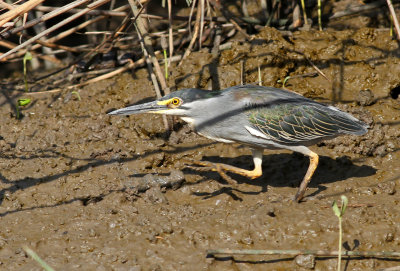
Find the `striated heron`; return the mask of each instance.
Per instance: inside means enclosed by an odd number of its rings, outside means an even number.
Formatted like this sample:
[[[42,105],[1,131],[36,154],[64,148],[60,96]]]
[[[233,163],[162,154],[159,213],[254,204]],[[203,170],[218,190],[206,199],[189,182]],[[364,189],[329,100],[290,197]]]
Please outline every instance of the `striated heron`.
[[[305,176],[295,196],[297,202],[302,199],[308,184],[318,164],[319,156],[307,147],[322,140],[331,139],[340,135],[347,134],[362,135],[366,133],[368,126],[352,116],[332,106],[319,103],[287,90],[253,85],[243,85],[216,91],[210,91],[193,88],[176,91],[152,102],[131,106],[110,112],[109,115],[127,115],[143,113],[152,113],[178,116],[192,126],[198,134],[210,139],[226,143],[238,143],[248,146],[252,151],[254,166],[254,170],[247,170],[220,163],[199,162],[203,167],[212,165],[212,169],[219,172],[223,176],[227,176],[224,171],[233,172],[254,179],[262,176],[262,158],[264,149],[286,149],[301,153],[310,158],[310,163]]]

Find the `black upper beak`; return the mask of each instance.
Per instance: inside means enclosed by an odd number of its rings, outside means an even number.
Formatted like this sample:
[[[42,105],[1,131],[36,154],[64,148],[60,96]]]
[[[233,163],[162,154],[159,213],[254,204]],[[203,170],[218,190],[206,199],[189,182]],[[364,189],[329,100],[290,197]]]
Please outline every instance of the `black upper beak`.
[[[165,105],[159,105],[156,101],[152,101],[147,103],[136,105],[131,106],[113,111],[108,113],[110,115],[127,115],[145,113],[157,112],[158,111],[167,109],[169,108]]]

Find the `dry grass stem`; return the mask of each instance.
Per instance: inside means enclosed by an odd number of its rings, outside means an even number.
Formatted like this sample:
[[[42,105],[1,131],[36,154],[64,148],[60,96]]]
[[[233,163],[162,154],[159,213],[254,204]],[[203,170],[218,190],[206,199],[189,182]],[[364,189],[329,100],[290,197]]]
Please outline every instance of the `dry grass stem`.
[[[151,79],[158,99],[162,97],[161,92],[158,85],[157,79],[153,71],[151,62],[155,68],[158,74],[158,78],[161,84],[162,81],[165,86],[164,91],[168,91],[166,87],[165,77],[162,75],[161,68],[155,56],[154,51],[152,47],[150,38],[147,34],[147,31],[144,25],[143,18],[140,17],[140,13],[138,9],[133,0],[128,0],[136,20],[135,24],[137,32],[144,55]],[[162,117],[165,129],[168,131],[170,127],[166,116],[164,114]],[[146,35],[148,36],[143,37],[142,34]],[[157,71],[158,66],[159,71]]]
[[[315,70],[329,82],[332,83],[332,81],[317,67],[308,57],[303,54],[303,55],[305,58]]]
[[[92,10],[87,13],[87,15],[90,15],[97,16],[102,15],[120,17],[124,17],[128,15],[128,12],[121,11],[107,10]],[[43,6],[41,5],[34,8],[36,10],[44,12],[50,12],[60,8],[48,6]],[[68,10],[64,13],[77,13],[81,11],[83,9],[79,9],[73,8]],[[124,10],[129,9],[129,5],[124,5],[120,7],[118,8]]]
[[[199,49],[203,48],[202,47],[202,41],[204,26],[204,11],[205,13],[204,6],[204,1],[206,0],[199,0],[200,6],[200,22],[199,37],[198,42],[199,40]]]
[[[367,4],[362,4],[358,6],[346,8],[345,10],[334,13],[333,15],[329,17],[329,20],[338,18],[351,15],[365,11],[378,8],[384,5],[384,3],[379,1],[377,2],[375,2]]]
[[[11,35],[19,32],[25,29],[29,28],[38,24],[46,21],[66,12],[71,9],[78,6],[86,3],[90,1],[88,0],[78,0],[59,8],[57,8],[46,14],[42,16],[30,21],[19,27],[17,27],[1,35],[3,38],[7,38]]]
[[[400,26],[394,9],[392,4],[391,0],[386,0],[390,13],[392,17],[393,21],[396,31],[397,36],[397,40],[400,41]]]
[[[75,14],[64,20],[51,27],[35,36],[31,38],[25,42],[21,44],[4,54],[0,56],[0,60],[6,58],[6,57],[31,44],[42,37],[49,34],[55,30],[71,22],[85,14],[89,11],[110,1],[108,0],[97,0],[88,6],[80,12]]]
[[[278,250],[270,249],[263,250],[239,249],[217,249],[215,250],[207,250],[207,255],[212,256],[223,254],[224,255],[287,255],[291,256],[304,255],[327,256],[338,257],[338,251],[314,250]],[[384,257],[388,258],[395,257],[400,257],[400,252],[384,251],[342,251],[341,256],[368,257]]]
[[[43,2],[45,1],[43,0],[29,0],[23,4],[18,6],[1,15],[0,16],[0,27],[4,26],[3,25],[16,17],[21,15],[27,12]]]
[[[173,37],[173,33],[172,10],[172,0],[168,0],[168,10],[169,28],[169,56],[170,58],[173,56],[174,48]],[[169,67],[171,63],[168,63],[168,65]]]
[[[162,72],[162,70],[154,53],[154,48],[153,50],[151,39],[146,28],[145,28],[143,20],[144,20],[140,15],[139,9],[137,7],[134,3],[133,0],[129,0],[129,3],[136,19],[137,29],[138,34],[143,37],[143,45],[146,52],[147,52],[155,70],[158,81],[159,81],[164,92],[164,94],[169,94],[170,92],[168,87],[167,86],[165,78]],[[161,94],[160,92],[160,96],[161,98]]]
[[[54,57],[45,55],[39,54],[33,51],[31,51],[31,54],[40,58],[44,60],[49,61],[60,66],[63,64],[62,61]],[[0,40],[0,46],[2,46],[6,48],[13,49],[18,46],[18,45],[9,41]],[[25,52],[21,52],[21,56],[22,56],[27,52],[23,51]],[[2,56],[1,54],[0,57]]]
[[[192,49],[194,45],[196,40],[199,33],[201,16],[201,11],[200,13],[201,8],[199,6],[201,5],[199,0],[197,9],[195,25],[193,36],[185,52],[181,61],[178,65],[179,66],[180,66],[185,58],[189,55],[190,55]]]

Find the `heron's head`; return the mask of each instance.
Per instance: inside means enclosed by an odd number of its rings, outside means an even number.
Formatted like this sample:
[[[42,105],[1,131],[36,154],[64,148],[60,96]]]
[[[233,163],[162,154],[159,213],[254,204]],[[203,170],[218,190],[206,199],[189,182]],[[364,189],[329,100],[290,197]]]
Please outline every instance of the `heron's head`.
[[[131,106],[113,111],[107,114],[112,115],[126,115],[146,113],[160,114],[171,115],[182,117],[191,117],[194,109],[199,107],[199,103],[207,103],[207,99],[214,97],[220,93],[217,91],[209,91],[198,89],[190,88],[192,89],[185,89],[173,92],[157,100],[150,102]]]

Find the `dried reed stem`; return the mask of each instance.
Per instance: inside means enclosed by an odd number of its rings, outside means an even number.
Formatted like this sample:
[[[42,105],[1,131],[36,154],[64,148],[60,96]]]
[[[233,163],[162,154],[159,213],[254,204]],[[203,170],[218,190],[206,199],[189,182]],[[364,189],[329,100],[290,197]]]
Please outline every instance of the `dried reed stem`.
[[[398,41],[400,41],[400,28],[398,20],[394,9],[392,4],[391,0],[386,0],[390,13],[393,19],[394,25],[396,30],[397,36]]]
[[[301,4],[303,12],[304,24],[304,25],[308,25],[308,21],[305,7],[305,1],[303,0],[301,0]]]
[[[238,31],[245,36],[246,40],[251,40],[251,37],[240,27],[238,23],[231,18],[229,20]]]
[[[62,66],[63,64],[63,62],[57,58],[45,55],[41,55],[36,53],[37,52],[31,51],[32,55],[36,56],[44,60],[49,61],[58,65],[58,66]],[[0,40],[0,46],[2,46],[6,48],[13,49],[18,46],[15,44],[9,41],[4,41]],[[24,51],[22,55],[23,55],[27,52]],[[0,56],[1,58],[1,53]]]
[[[62,21],[33,37],[11,50],[0,56],[0,60],[25,47],[31,44],[42,37],[67,24],[71,22],[85,14],[91,10],[108,2],[110,1],[108,0],[98,0],[87,6],[87,8],[83,9],[81,12],[77,13]]]
[[[157,76],[165,92],[169,91],[166,86],[165,78],[162,74],[160,66],[155,55],[152,47],[150,38],[146,29],[144,25],[143,19],[140,17],[140,13],[138,9],[133,0],[128,0],[131,7],[133,13],[136,19],[135,25],[140,42],[144,55],[151,79],[158,99],[162,97],[161,92],[159,88],[156,76],[153,71],[151,63],[152,63],[157,72]],[[167,117],[163,114],[162,117],[165,129],[169,132],[170,128]],[[147,36],[142,37],[143,34]]]
[[[199,40],[199,49],[203,48],[202,47],[202,41],[204,26],[204,1],[206,0],[201,0],[199,1],[200,5],[200,17],[201,15],[200,22],[200,28],[199,33],[200,31],[198,42]]]
[[[329,17],[329,20],[338,18],[346,16],[351,15],[365,11],[378,8],[384,5],[384,3],[382,2],[372,2],[374,3],[366,4],[361,4],[363,5],[348,8],[343,11],[336,12],[336,13]]]
[[[180,66],[185,58],[189,55],[190,55],[192,49],[197,38],[199,32],[201,16],[200,5],[201,5],[200,1],[199,1],[197,9],[195,25],[193,36],[182,58],[182,59],[178,65],[179,66]]]
[[[233,249],[217,249],[213,250],[207,250],[207,255],[214,256],[219,254],[230,255],[288,255],[292,256],[303,255],[328,256],[336,257],[339,254],[338,251],[314,250],[278,250],[270,249],[272,250],[240,249],[235,250]],[[367,257],[400,257],[400,252],[382,251],[381,252],[375,251],[342,251],[341,255],[344,256]]]
[[[168,0],[168,11],[169,29],[169,57],[171,58],[173,55],[174,50],[173,35],[173,31],[172,14],[172,0]],[[169,67],[171,63],[168,63],[168,65]]]
[[[128,15],[128,13],[123,11],[105,10],[91,10],[91,11],[86,14],[88,15],[97,16],[102,15],[120,17],[124,17]],[[36,10],[44,12],[50,12],[60,8],[48,6],[41,6],[43,5],[33,8]],[[77,13],[81,11],[83,9],[78,9],[74,8],[69,10],[65,12],[68,13]],[[129,5],[124,5],[119,8],[121,8],[125,9],[129,8]]]
[[[313,68],[322,76],[329,82],[331,83],[332,81],[317,67],[308,57],[303,54],[303,55]]]
[[[18,16],[27,12],[43,2],[45,1],[43,0],[30,0],[24,3],[25,4],[20,5],[1,15],[0,16],[0,27],[4,25],[6,23]]]
[[[321,7],[321,0],[319,0],[317,1],[318,9],[318,18],[319,30],[322,31],[322,16],[321,12],[322,14]]]
[[[77,0],[64,6],[53,10],[50,12],[40,17],[30,21],[19,27],[17,27],[1,35],[3,39],[4,38],[8,38],[11,35],[19,32],[25,29],[29,28],[38,24],[46,21],[66,12],[73,8],[83,4],[89,2],[89,0]]]
[[[134,0],[128,0],[134,15],[136,19],[136,23],[138,28],[138,31],[143,38],[144,43],[144,47],[148,54],[155,70],[157,77],[158,81],[159,81],[164,92],[164,94],[168,94],[170,93],[169,88],[168,88],[160,66],[154,53],[150,36],[149,35],[147,30],[144,25],[143,19],[140,15],[139,9],[137,7],[133,1]]]

